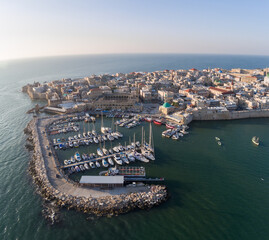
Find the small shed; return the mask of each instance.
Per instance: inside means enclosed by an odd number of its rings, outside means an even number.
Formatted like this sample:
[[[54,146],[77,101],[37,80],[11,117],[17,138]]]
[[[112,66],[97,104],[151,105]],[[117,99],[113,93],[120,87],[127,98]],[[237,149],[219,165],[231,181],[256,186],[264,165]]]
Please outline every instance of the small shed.
[[[120,187],[124,185],[124,176],[82,176],[79,183],[87,186],[98,187]]]

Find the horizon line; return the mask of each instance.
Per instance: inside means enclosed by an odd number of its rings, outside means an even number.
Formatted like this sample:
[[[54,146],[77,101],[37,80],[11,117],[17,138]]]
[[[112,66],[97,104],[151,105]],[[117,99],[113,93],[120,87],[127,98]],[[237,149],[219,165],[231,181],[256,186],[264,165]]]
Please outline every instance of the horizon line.
[[[75,54],[68,54],[52,55],[32,56],[25,57],[9,58],[0,59],[0,62],[10,61],[23,60],[39,59],[43,58],[72,57],[81,56],[108,55],[156,55],[154,54],[159,55],[216,55],[235,56],[252,56],[269,57],[269,55],[259,54],[242,54],[222,53],[180,53],[174,52],[176,53],[166,52],[153,52],[151,53],[140,52],[136,53],[95,53]]]

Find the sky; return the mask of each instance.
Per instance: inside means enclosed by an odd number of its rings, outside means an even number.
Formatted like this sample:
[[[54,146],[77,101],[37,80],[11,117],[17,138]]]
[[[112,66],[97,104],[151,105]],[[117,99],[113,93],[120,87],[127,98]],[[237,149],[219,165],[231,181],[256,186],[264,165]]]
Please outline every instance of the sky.
[[[268,15],[269,5],[269,0],[258,0],[254,1],[244,0],[225,0],[221,1],[205,0],[23,0],[0,0],[0,60],[32,57],[91,54],[130,53],[179,53],[224,54],[269,55],[269,19]]]

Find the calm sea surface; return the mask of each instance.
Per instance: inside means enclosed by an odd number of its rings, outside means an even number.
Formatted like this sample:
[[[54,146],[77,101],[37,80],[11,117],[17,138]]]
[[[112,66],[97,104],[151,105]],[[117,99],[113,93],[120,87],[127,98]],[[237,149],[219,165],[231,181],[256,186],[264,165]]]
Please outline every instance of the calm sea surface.
[[[165,177],[171,196],[169,201],[149,211],[137,211],[116,217],[87,220],[85,214],[62,210],[63,223],[55,226],[48,226],[41,214],[42,202],[39,196],[35,194],[35,189],[27,172],[29,157],[24,147],[25,141],[23,130],[31,116],[25,112],[37,102],[33,102],[20,90],[23,85],[37,81],[43,82],[68,77],[84,77],[92,74],[173,69],[188,69],[194,67],[200,69],[209,67],[236,68],[261,68],[269,66],[269,57],[257,56],[180,55],[102,55],[44,58],[0,62],[0,201],[0,239],[60,239],[110,239],[183,239],[222,240],[234,239],[238,240],[269,239],[269,186],[269,119],[260,119],[205,122],[191,122],[189,132],[191,133],[178,142],[160,137],[164,127],[153,126],[154,139],[157,158],[155,162],[146,165],[147,175],[153,177]],[[129,140],[128,135],[135,133],[138,139],[141,131],[141,126],[131,130],[119,128],[125,135],[122,143]],[[250,142],[253,135],[260,136],[261,144],[258,148]],[[221,147],[216,144],[215,136],[221,137],[223,143]],[[73,151],[60,152],[61,158],[68,157]],[[90,152],[91,148],[81,148],[80,151]],[[112,120],[106,119],[105,124],[110,125]],[[143,123],[147,132],[149,124]]]

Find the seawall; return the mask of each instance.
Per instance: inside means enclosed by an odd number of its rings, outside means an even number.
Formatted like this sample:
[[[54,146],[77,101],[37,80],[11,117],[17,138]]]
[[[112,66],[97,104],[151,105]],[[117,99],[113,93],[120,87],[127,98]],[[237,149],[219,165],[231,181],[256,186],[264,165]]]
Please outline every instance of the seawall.
[[[232,120],[237,119],[256,118],[265,118],[269,117],[269,110],[267,109],[263,109],[265,110],[252,110],[234,111],[230,111],[214,112],[208,111],[198,112],[194,112],[193,115],[193,120]]]

